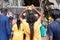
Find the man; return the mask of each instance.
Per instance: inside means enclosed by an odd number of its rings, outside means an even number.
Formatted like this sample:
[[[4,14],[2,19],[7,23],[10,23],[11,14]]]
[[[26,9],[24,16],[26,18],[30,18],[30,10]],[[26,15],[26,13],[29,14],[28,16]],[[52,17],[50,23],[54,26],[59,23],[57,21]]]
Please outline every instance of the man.
[[[56,9],[53,9],[49,12],[51,12],[51,17],[55,20],[50,24],[48,26],[47,34],[49,39],[50,40],[60,40],[60,10]]]
[[[3,9],[1,10],[0,19],[0,40],[10,40],[11,36],[11,26],[10,25],[9,18],[6,16],[8,11],[7,9]]]

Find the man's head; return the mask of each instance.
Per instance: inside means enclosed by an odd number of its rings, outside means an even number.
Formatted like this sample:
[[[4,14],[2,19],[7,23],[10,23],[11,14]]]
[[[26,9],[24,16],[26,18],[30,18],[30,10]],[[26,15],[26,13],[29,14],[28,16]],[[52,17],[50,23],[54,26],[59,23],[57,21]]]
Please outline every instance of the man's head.
[[[53,19],[55,20],[59,18],[60,18],[60,10],[58,9],[53,9],[49,12],[52,14],[50,14]]]
[[[4,8],[2,8],[1,10],[1,14],[2,13],[5,15],[7,15],[8,9]]]

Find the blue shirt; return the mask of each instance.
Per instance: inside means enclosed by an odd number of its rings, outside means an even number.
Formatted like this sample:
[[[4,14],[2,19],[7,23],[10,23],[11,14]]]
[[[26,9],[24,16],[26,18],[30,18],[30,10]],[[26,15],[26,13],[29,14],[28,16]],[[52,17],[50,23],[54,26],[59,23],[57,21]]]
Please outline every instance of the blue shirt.
[[[48,25],[48,28],[47,33],[49,36],[53,36],[53,40],[60,40],[60,20],[57,20]]]
[[[8,17],[0,14],[0,40],[9,40],[9,39],[11,36],[11,28],[10,24],[9,19]]]

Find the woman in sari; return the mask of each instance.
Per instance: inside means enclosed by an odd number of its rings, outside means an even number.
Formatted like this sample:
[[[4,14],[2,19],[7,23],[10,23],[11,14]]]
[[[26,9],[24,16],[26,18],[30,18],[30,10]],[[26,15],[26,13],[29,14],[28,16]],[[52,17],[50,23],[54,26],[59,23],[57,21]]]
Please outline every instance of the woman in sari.
[[[12,40],[23,40],[23,31],[22,24],[18,17],[17,18],[17,22],[15,24],[15,21],[13,22],[14,24],[12,28],[12,36],[13,34]]]
[[[24,40],[41,40],[40,29],[41,24],[41,20],[42,14],[38,11],[37,10],[33,5],[32,7],[30,6],[31,8],[28,7],[28,9],[24,10],[24,12],[20,15],[20,19],[23,25],[23,28],[26,35],[26,39]],[[23,19],[22,15],[24,15],[25,19]]]

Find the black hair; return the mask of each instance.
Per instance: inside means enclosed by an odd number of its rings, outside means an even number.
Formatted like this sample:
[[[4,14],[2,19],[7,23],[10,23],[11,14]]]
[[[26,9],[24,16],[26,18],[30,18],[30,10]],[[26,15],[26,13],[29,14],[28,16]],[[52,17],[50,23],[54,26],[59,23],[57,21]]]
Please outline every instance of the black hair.
[[[28,23],[31,24],[33,24],[36,20],[37,22],[37,17],[33,14],[36,13],[32,10],[28,10],[27,13],[26,18]]]
[[[19,30],[21,22],[18,18],[17,20],[17,26],[18,30]]]
[[[9,18],[9,19],[11,23],[13,19],[14,19],[11,15]]]
[[[51,9],[50,12],[50,16],[55,20],[58,18],[60,18],[60,10],[58,9]]]
[[[11,16],[10,15],[9,20],[13,20],[13,17]]]
[[[4,12],[8,12],[8,9],[6,8],[1,8],[1,13]]]
[[[19,15],[17,13],[17,26],[18,30],[19,30],[21,22],[19,18]]]
[[[32,10],[28,10],[26,14],[26,18],[28,20],[26,20],[28,24],[29,22],[30,34],[30,40],[33,40],[34,32],[34,26],[35,20],[36,22],[38,18],[33,14],[36,13]]]

